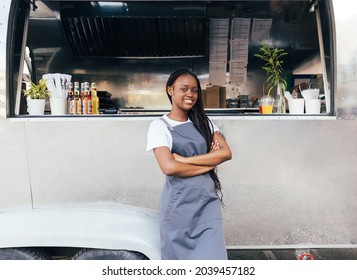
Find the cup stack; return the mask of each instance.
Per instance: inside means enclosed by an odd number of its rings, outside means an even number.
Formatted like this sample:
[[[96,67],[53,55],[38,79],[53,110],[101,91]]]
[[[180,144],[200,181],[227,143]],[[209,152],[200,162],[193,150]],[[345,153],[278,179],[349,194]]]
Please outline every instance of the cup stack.
[[[308,90],[303,90],[301,93],[304,98],[305,102],[305,106],[306,114],[320,114],[321,112],[321,101],[318,97],[319,93],[319,89],[306,89]]]

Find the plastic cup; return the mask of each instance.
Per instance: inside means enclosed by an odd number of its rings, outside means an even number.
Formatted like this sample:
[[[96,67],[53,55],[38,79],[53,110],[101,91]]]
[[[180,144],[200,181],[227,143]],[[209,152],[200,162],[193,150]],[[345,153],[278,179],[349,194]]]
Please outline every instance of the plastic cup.
[[[301,98],[297,99],[292,99],[288,101],[289,107],[289,113],[292,114],[304,114],[304,110],[305,100]]]
[[[66,99],[64,98],[52,98],[50,99],[51,113],[53,115],[65,115],[66,113]]]
[[[307,99],[305,100],[306,114],[320,114],[321,110],[321,100],[319,99]]]
[[[274,98],[269,96],[265,96],[259,99],[259,112],[263,114],[272,114],[273,112]]]

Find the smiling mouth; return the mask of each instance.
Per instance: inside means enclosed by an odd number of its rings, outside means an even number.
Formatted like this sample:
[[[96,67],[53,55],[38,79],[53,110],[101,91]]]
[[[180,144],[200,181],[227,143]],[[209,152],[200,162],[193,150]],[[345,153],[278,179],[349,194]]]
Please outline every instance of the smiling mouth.
[[[193,104],[195,102],[191,99],[184,99],[183,101],[189,104]]]

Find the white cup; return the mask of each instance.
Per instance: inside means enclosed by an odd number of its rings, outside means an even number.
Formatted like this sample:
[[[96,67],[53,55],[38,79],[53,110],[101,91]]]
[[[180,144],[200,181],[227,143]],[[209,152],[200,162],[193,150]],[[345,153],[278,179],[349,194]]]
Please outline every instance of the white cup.
[[[64,98],[50,98],[51,114],[54,115],[65,115],[66,113],[66,99]]]
[[[321,108],[321,100],[319,99],[306,99],[305,102],[306,110],[306,114],[320,114]]]
[[[302,98],[298,98],[300,99],[292,99],[288,100],[289,109],[289,113],[292,114],[304,114],[304,99]]]

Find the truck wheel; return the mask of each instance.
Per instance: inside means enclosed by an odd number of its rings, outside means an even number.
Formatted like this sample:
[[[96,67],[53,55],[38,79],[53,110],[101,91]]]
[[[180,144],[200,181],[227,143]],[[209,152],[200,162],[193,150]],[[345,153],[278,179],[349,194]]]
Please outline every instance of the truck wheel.
[[[4,249],[0,249],[0,260],[49,260],[52,258],[51,257],[40,250],[33,249],[29,248],[6,248]]]
[[[75,260],[148,260],[148,258],[144,255],[138,252],[133,251],[121,250],[115,250],[95,249],[91,249],[83,248],[85,249],[80,249],[77,253],[72,259]]]

